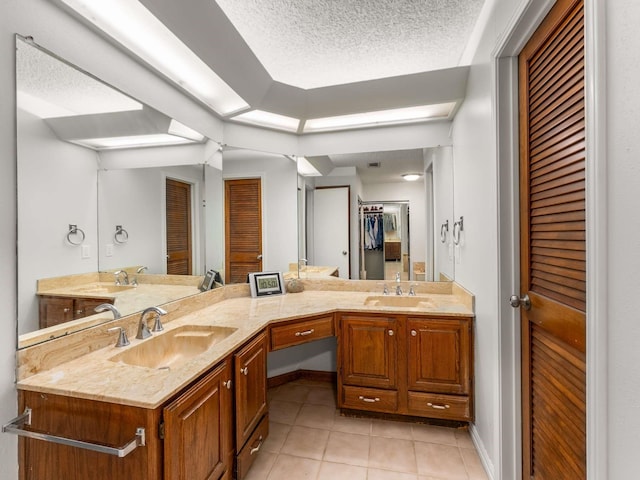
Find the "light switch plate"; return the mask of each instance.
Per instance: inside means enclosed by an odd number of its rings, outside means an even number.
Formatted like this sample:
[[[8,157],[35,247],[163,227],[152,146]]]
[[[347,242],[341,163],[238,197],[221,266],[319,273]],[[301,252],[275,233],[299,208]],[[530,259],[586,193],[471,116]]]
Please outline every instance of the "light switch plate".
[[[88,245],[82,245],[81,248],[81,256],[83,259],[87,259],[90,258],[90,246]]]
[[[105,254],[108,258],[109,257],[113,256],[113,244],[106,244],[105,247]]]

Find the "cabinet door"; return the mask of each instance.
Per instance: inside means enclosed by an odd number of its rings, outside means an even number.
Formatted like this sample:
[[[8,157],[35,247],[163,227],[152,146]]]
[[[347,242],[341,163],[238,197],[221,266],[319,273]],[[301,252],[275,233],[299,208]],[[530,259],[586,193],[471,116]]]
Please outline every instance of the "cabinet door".
[[[341,383],[344,384],[392,389],[397,387],[397,348],[398,320],[393,317],[385,317],[349,314],[341,316],[340,325],[342,332],[340,341],[341,361]]]
[[[73,320],[74,302],[72,298],[65,297],[39,296],[39,324],[40,328],[45,328],[69,321]]]
[[[229,363],[225,361],[164,409],[165,435],[164,452],[165,480],[219,480],[231,466],[228,465],[229,453],[232,449],[232,419],[230,382],[231,374]]]
[[[235,390],[236,418],[236,452],[240,451],[267,410],[266,381],[267,337],[264,332],[256,337],[247,345],[234,355],[234,365],[236,386]]]
[[[74,302],[74,319],[77,319],[96,314],[94,310],[96,306],[105,303],[109,303],[113,304],[113,300],[109,298],[76,298]]]
[[[443,393],[460,394],[470,394],[470,324],[469,320],[437,319],[425,319],[409,318],[407,324],[409,348],[408,362],[408,390]]]

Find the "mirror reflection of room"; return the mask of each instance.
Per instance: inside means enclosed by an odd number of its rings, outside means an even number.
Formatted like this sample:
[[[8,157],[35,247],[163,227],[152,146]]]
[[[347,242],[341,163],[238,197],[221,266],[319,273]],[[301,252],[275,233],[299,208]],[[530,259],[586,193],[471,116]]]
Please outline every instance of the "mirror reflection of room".
[[[360,204],[359,212],[361,233],[361,277],[370,280],[377,280],[405,281],[411,278],[410,264],[409,233],[409,202],[387,203],[366,203]]]

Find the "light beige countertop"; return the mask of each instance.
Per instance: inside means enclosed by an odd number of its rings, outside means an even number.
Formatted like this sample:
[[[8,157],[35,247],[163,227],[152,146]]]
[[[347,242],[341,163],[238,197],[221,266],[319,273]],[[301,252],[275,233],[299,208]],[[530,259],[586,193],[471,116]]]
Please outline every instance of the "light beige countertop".
[[[166,308],[169,313],[163,317],[165,331],[154,335],[163,335],[184,325],[212,325],[235,328],[235,332],[184,364],[172,369],[154,369],[130,365],[111,360],[116,355],[153,339],[137,340],[135,334],[139,316],[135,315],[18,351],[18,389],[70,396],[149,408],[157,408],[211,367],[226,357],[272,322],[340,311],[358,312],[417,313],[453,317],[474,315],[474,297],[456,284],[423,283],[416,288],[417,296],[425,301],[416,307],[374,305],[381,296],[380,281],[304,280],[305,292],[270,297],[250,298],[247,285],[229,286],[167,304]],[[107,333],[106,329],[113,326],[124,326],[131,340],[131,345],[120,348],[115,347],[116,332]],[[401,285],[408,291],[408,281]]]

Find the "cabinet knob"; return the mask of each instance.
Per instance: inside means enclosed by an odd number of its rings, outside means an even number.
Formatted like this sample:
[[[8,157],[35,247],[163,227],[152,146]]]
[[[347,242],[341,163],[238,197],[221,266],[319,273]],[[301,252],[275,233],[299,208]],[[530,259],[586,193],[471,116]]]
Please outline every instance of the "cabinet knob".
[[[241,368],[240,371],[244,376],[248,375],[248,367],[243,367],[245,368]]]
[[[65,313],[69,313],[70,311],[70,309],[68,308],[64,308],[63,311]]]
[[[228,381],[223,381],[223,386],[230,390],[232,387],[232,380],[226,380]]]
[[[391,336],[395,335],[394,334],[394,331],[391,329],[388,330],[388,335]]]
[[[417,331],[415,330],[411,330],[411,336],[415,337],[416,335],[417,337]]]
[[[78,309],[77,311],[76,309],[76,314],[79,315],[83,314],[83,310],[82,309]]]

